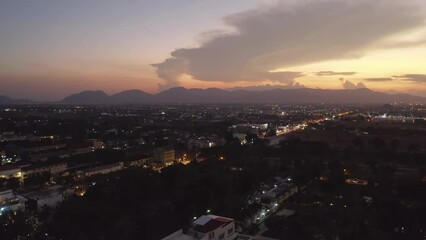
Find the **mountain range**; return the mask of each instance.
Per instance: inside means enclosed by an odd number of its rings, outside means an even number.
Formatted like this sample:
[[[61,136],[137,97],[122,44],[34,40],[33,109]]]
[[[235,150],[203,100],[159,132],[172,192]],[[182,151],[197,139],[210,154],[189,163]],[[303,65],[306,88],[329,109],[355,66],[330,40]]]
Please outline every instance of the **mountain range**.
[[[5,96],[0,96],[0,104],[22,104],[29,103],[32,101],[21,99],[13,99],[9,97]]]
[[[109,95],[102,91],[86,91],[70,95],[62,100],[61,103],[72,104],[155,104],[178,103],[285,103],[289,104],[306,103],[374,103],[380,104],[385,103],[397,102],[414,103],[426,103],[426,98],[405,94],[389,94],[373,91],[367,88],[357,89],[334,90],[305,88],[291,89],[275,89],[259,91],[251,90],[238,90],[232,91],[215,88],[203,89],[188,89],[181,87],[175,87],[156,94],[151,94],[138,90],[130,90],[121,92],[113,95]]]

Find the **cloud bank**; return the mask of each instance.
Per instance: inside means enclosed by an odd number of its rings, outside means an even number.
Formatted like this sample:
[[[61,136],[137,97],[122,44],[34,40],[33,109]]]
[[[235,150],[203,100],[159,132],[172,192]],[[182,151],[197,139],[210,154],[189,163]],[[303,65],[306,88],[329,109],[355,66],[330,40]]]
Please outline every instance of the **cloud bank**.
[[[367,88],[366,85],[361,82],[355,83],[352,82],[348,80],[345,80],[341,79],[343,88],[346,89],[358,89]]]
[[[392,81],[395,79],[391,78],[365,78],[366,81],[373,82],[387,82]]]
[[[403,74],[405,75],[393,76],[397,79],[400,79],[411,82],[424,83],[426,83],[426,74]]]
[[[423,17],[420,13],[419,6],[412,2],[396,0],[355,0],[351,1],[335,0],[301,0],[290,3],[286,1],[279,1],[275,4],[267,6],[263,5],[257,9],[241,12],[224,18],[224,22],[235,31],[226,33],[217,30],[211,34],[203,34],[203,39],[199,47],[178,49],[172,52],[169,58],[158,64],[153,64],[157,69],[158,76],[166,81],[159,87],[167,88],[179,85],[181,77],[186,74],[200,81],[218,81],[225,82],[248,81],[256,82],[266,80],[287,84],[293,84],[295,78],[303,76],[300,72],[272,72],[279,68],[289,68],[306,64],[335,59],[354,58],[361,56],[379,41],[387,37],[405,30],[411,29],[423,24]],[[347,72],[339,75],[351,75]]]
[[[321,72],[316,72],[315,75],[318,76],[345,76],[354,75],[357,73],[355,72],[343,72],[327,71],[319,71]]]
[[[299,83],[293,83],[295,84],[279,85],[274,85],[268,84],[262,85],[244,86],[238,86],[226,89],[232,91],[242,90],[257,91],[261,91],[277,89],[296,89],[305,88],[305,86]]]

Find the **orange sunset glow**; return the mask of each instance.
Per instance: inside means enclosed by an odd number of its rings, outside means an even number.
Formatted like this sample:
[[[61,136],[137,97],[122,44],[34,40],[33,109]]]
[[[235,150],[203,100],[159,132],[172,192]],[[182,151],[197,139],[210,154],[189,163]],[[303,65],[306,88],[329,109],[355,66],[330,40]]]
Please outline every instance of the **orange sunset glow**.
[[[72,93],[87,90],[102,90],[110,94],[130,89],[139,89],[149,93],[155,93],[173,87],[230,89],[244,87],[276,86],[282,88],[311,88],[334,89],[368,88],[377,91],[389,93],[406,93],[426,97],[426,4],[420,0],[400,1],[392,0],[369,1],[365,0],[349,1],[342,0],[318,1],[263,1],[259,0],[223,1],[165,1],[161,3],[153,1],[110,1],[102,5],[97,1],[43,1],[1,1],[0,6],[0,95],[46,101],[57,101]]]

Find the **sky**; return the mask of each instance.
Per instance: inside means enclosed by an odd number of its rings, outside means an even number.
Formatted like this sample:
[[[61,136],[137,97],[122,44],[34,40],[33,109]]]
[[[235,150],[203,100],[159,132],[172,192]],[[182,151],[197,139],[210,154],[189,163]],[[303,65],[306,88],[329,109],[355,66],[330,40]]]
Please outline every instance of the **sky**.
[[[366,88],[389,93],[407,93],[426,97],[426,2],[422,0],[234,0],[21,0],[0,0],[0,95],[43,101],[57,101],[72,93],[87,90],[103,90],[110,94],[130,89],[138,89],[151,93],[178,86],[190,88],[230,88],[272,85],[284,88],[307,88],[341,89]]]

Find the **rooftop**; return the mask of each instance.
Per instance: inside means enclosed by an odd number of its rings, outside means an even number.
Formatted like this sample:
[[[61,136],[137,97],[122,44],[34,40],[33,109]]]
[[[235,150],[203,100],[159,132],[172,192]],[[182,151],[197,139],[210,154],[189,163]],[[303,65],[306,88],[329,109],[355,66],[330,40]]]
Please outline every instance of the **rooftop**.
[[[228,224],[234,221],[233,219],[228,218],[219,216],[211,215],[204,215],[194,221],[192,225],[192,230],[198,232],[203,233],[207,233],[216,229],[220,227]],[[163,240],[194,240],[199,239],[187,234],[187,231],[182,229],[162,239]]]
[[[207,233],[216,229],[221,226],[225,225],[233,221],[233,219],[212,215],[204,215],[199,218],[193,222],[193,226],[195,231],[203,233]]]
[[[56,195],[61,194],[63,193],[64,187],[60,185],[54,185],[40,190],[21,194],[23,196],[28,199],[33,199],[37,200],[49,198]]]

